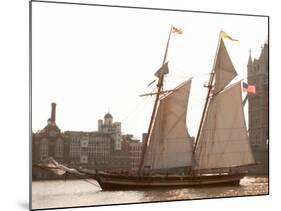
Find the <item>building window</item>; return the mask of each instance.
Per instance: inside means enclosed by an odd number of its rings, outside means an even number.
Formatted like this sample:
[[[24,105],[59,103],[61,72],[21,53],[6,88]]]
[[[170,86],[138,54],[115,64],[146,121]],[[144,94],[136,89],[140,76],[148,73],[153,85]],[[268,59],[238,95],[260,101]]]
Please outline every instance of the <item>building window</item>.
[[[268,84],[268,78],[266,76],[264,79],[264,84]]]
[[[84,164],[88,163],[88,156],[86,155],[81,155],[80,158],[80,163]]]
[[[55,151],[55,156],[58,157],[63,157],[64,153],[64,143],[62,139],[58,139],[56,142]]]
[[[88,139],[82,139],[80,142],[80,146],[83,147],[87,148],[89,144],[89,143]]]
[[[41,140],[40,143],[40,160],[44,160],[44,159],[48,158],[48,139],[45,138]]]
[[[57,134],[58,133],[54,130],[53,130],[49,132],[49,134],[51,137],[55,137]]]

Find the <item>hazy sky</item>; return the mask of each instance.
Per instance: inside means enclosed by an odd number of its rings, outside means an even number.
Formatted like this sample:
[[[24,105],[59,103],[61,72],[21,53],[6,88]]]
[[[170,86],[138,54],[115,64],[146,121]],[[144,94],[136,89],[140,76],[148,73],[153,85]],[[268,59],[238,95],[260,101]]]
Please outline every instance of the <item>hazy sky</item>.
[[[86,6],[41,3],[35,2],[33,6],[33,61],[32,84],[32,126],[33,132],[43,128],[50,116],[51,102],[57,102],[57,125],[63,130],[76,130],[93,131],[97,129],[97,121],[102,118],[109,110],[115,121],[122,122],[122,133],[131,133],[140,138],[142,133],[147,131],[149,121],[152,108],[153,97],[141,97],[137,95],[153,91],[155,86],[146,87],[149,83],[155,79],[154,73],[161,65],[171,24],[183,29],[183,35],[172,34],[168,56],[170,72],[166,79],[166,89],[172,88],[190,77],[194,77],[188,111],[187,124],[191,134],[196,136],[196,131],[206,93],[202,85],[207,80],[213,64],[219,33],[221,29],[241,42],[225,41],[226,46],[238,74],[237,79],[246,78],[249,49],[251,48],[252,58],[258,57],[262,46],[267,38],[267,19],[262,17],[209,14],[202,13],[180,12]]]

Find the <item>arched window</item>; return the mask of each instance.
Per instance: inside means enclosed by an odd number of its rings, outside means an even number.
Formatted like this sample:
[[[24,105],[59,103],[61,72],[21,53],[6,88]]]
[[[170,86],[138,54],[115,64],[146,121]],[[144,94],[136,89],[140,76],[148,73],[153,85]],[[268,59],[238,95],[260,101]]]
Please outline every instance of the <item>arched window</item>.
[[[40,148],[39,146],[40,150],[40,160],[44,160],[44,159],[48,158],[48,139],[46,138],[44,138],[40,140]]]
[[[63,140],[59,138],[59,139],[56,140],[55,149],[55,157],[63,157],[64,153],[64,144]]]

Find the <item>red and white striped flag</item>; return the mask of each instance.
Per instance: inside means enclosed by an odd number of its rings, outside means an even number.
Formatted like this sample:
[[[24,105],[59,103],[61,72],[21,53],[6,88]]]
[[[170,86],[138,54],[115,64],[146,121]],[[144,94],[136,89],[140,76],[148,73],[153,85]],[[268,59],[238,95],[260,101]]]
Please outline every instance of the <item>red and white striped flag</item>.
[[[256,89],[255,85],[250,85],[246,83],[243,82],[243,91],[249,93],[256,94]]]

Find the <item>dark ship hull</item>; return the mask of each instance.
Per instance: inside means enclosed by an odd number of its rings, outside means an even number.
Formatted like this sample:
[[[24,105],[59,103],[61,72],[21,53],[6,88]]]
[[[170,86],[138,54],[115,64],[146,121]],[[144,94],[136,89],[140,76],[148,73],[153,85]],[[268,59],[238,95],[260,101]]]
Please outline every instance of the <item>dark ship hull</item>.
[[[100,173],[91,177],[95,179],[103,190],[130,190],[156,188],[170,188],[191,187],[204,186],[235,185],[239,185],[241,179],[247,174],[245,173],[221,174],[208,174],[197,176],[185,176],[169,175],[141,176],[124,175],[116,174]]]

